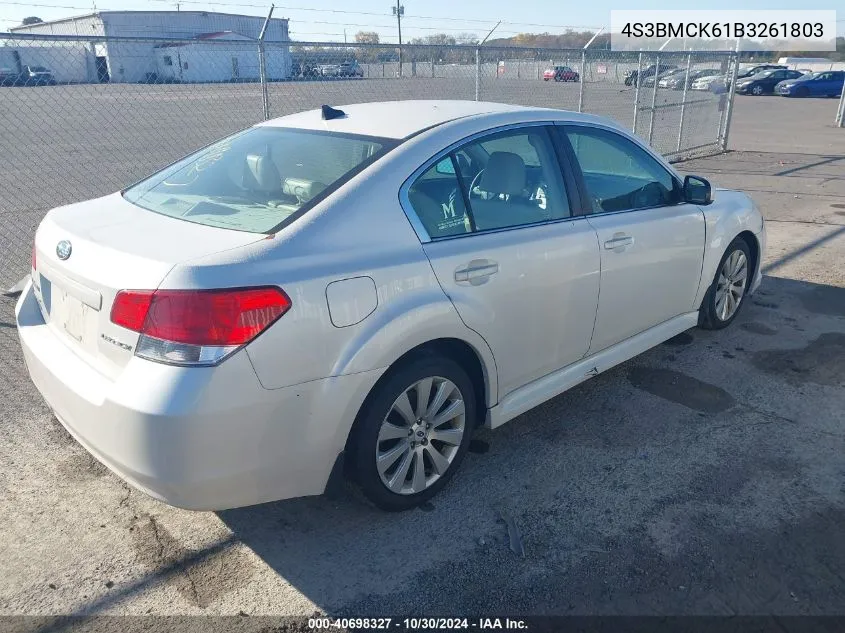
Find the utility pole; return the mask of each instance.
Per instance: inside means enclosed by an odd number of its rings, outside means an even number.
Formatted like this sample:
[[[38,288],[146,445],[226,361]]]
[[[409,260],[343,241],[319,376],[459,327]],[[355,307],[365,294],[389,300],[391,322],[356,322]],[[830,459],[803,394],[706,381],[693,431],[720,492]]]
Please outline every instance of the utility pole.
[[[402,77],[402,44],[401,23],[401,19],[404,14],[404,6],[400,4],[400,0],[396,0],[396,7],[392,7],[393,13],[397,18],[398,35],[399,45],[399,76]]]

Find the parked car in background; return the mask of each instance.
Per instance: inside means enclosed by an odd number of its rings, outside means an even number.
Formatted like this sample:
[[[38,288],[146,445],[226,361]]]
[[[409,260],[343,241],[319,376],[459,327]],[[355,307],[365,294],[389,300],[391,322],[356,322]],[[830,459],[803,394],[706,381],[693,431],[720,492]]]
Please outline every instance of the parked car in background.
[[[742,79],[738,80],[735,89],[738,94],[748,94],[758,96],[765,94],[773,94],[776,85],[780,82],[786,80],[792,80],[803,76],[803,73],[795,70],[781,69],[770,69]]]
[[[762,281],[766,234],[762,214],[746,193],[711,187],[704,178],[680,175],[660,154],[610,119],[560,110],[466,101],[393,101],[307,111],[268,121],[219,141],[129,188],[105,197],[55,208],[46,214],[35,233],[30,274],[14,312],[26,369],[58,420],[93,455],[129,483],[167,503],[193,509],[217,510],[324,492],[331,479],[347,473],[380,508],[397,511],[420,505],[445,486],[458,468],[479,425],[491,429],[694,326],[715,330],[728,327]]]
[[[680,68],[661,64],[660,70],[656,74],[652,73],[650,76],[642,76],[640,86],[654,86],[655,81],[660,81],[665,78],[673,76],[683,70]]]
[[[363,69],[355,59],[350,61],[347,61],[340,64],[340,77],[363,77],[364,73]]]
[[[27,65],[22,67],[22,71],[19,76],[18,85],[34,86],[49,85],[55,85],[56,81],[53,74],[48,68],[41,66],[33,66]]]
[[[658,72],[656,65],[651,65],[639,72],[636,70],[627,71],[625,75],[624,84],[628,86],[636,85],[638,78],[644,80],[657,74]],[[677,69],[677,65],[667,64],[661,64],[659,70],[659,74]]]
[[[660,80],[659,85],[670,89],[679,90],[691,87],[694,81],[704,78],[714,79],[720,75],[720,69],[700,69],[696,70],[691,70],[687,76],[686,70],[672,75],[664,79]]]
[[[312,78],[320,76],[320,72],[316,65],[312,63],[302,61],[292,63],[291,74],[293,78]]]
[[[666,72],[661,72],[657,78],[658,86],[665,87],[668,81],[674,77],[681,76],[686,72],[685,68],[675,68],[677,69],[672,69]],[[646,86],[653,86],[655,81],[655,76],[644,78],[641,85]]]
[[[19,78],[19,73],[11,69],[6,68],[2,68],[0,71],[0,86],[10,86],[17,85]]]
[[[563,81],[567,81],[578,82],[580,77],[578,72],[567,66],[556,66],[551,68],[546,69],[543,74],[543,80],[548,81],[553,80],[558,82]]]
[[[317,69],[320,75],[324,77],[353,78],[351,77],[363,77],[364,73],[360,65],[355,60],[351,60],[336,64],[326,64],[318,65]]]
[[[845,87],[845,71],[824,71],[803,75],[794,79],[789,79],[778,83],[775,89],[776,94],[783,96],[799,97],[820,96],[836,97],[840,95]]]
[[[690,87],[691,90],[707,91],[712,89],[713,85],[718,82],[724,90],[727,84],[727,80],[725,76],[721,74],[718,74],[713,76],[704,76],[696,79],[691,82]]]
[[[789,67],[779,64],[760,64],[758,65],[741,68],[737,74],[737,80],[739,80],[750,77],[766,70],[785,70]],[[727,85],[730,86],[733,81],[733,73],[731,70],[727,75]]]

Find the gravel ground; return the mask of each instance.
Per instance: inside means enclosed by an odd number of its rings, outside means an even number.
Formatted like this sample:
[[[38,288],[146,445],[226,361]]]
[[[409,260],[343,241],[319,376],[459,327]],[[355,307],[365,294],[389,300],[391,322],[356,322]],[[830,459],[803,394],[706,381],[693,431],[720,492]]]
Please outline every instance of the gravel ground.
[[[824,145],[832,133],[817,113],[802,119],[808,131],[794,134],[819,144],[791,142],[791,154],[753,144],[772,141],[753,126],[768,111],[773,125],[795,111],[812,112],[833,102],[738,98],[732,139],[746,150],[681,164],[682,169],[710,177],[715,184],[746,189],[764,209],[770,232],[763,287],[728,330],[714,333],[694,329],[550,401],[497,430],[480,432],[457,478],[425,508],[401,514],[378,513],[350,486],[335,496],[294,500],[217,513],[196,513],[171,508],[129,488],[87,455],[54,420],[26,376],[15,332],[11,299],[0,299],[0,558],[0,615],[83,613],[134,614],[410,614],[499,613],[522,614],[775,614],[845,614],[845,541],[840,528],[845,520],[845,208],[845,156]],[[525,549],[522,557],[510,550],[507,521],[515,523]]]

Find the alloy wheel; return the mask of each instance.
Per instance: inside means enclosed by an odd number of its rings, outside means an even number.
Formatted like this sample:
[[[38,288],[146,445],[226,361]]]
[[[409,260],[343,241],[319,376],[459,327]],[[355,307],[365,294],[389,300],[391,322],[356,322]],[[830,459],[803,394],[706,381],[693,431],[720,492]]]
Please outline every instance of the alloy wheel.
[[[748,266],[748,261],[743,251],[738,249],[730,254],[723,264],[719,274],[716,290],[714,297],[715,303],[715,314],[722,321],[727,321],[736,313],[743,298],[747,282]]]
[[[453,382],[443,377],[433,376],[418,381],[408,387],[396,399],[382,422],[376,444],[375,459],[378,473],[383,484],[392,492],[404,495],[416,494],[427,489],[446,473],[458,453],[466,428],[466,418],[463,394]]]

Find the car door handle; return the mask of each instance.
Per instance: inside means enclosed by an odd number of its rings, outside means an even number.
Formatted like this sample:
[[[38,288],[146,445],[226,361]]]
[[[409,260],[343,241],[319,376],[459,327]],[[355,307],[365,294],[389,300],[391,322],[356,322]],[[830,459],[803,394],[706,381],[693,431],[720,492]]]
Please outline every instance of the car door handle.
[[[499,268],[498,263],[490,260],[473,260],[466,265],[455,270],[454,278],[457,283],[468,283],[472,285],[479,285],[486,282],[490,277],[498,272]]]
[[[611,239],[604,242],[604,248],[608,250],[614,250],[623,248],[634,243],[633,237],[623,234],[615,234]]]

